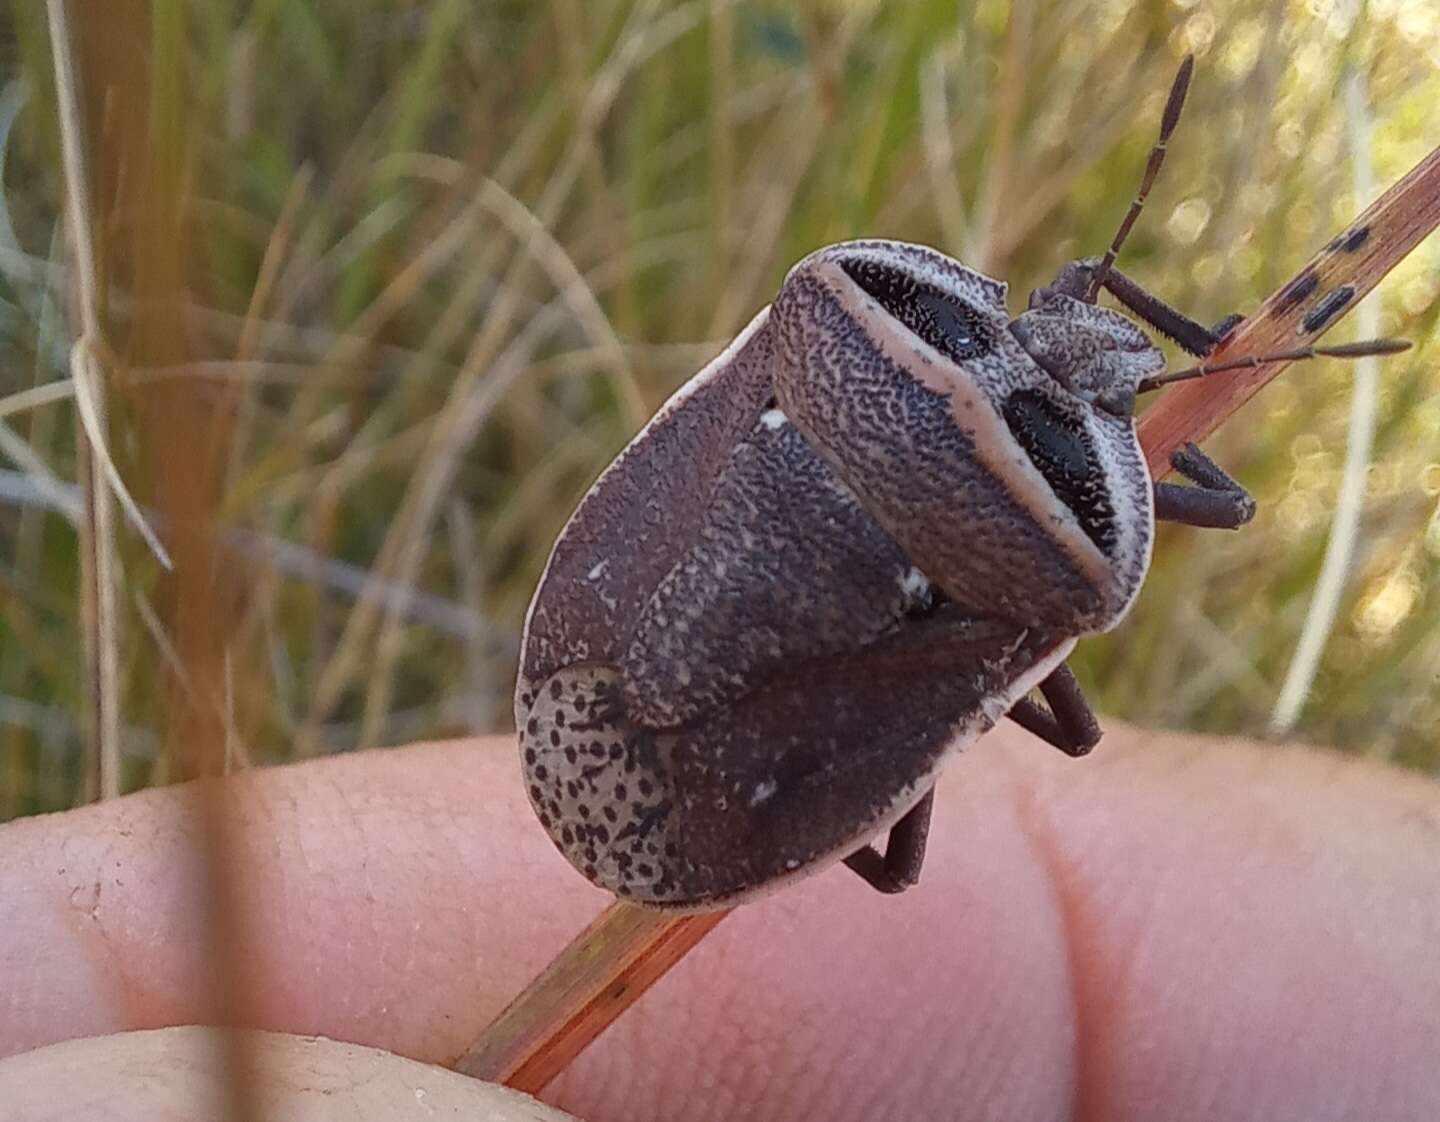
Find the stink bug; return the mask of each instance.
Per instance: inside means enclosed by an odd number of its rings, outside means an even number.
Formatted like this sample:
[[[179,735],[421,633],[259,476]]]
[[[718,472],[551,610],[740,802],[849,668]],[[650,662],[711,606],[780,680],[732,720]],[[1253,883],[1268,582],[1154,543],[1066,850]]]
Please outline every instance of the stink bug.
[[[1162,375],[1166,360],[1133,319],[1095,303],[1104,288],[1140,320],[1203,357],[1233,323],[1210,330],[1174,310],[1114,269],[1114,259],[1156,177],[1192,73],[1188,58],[1178,73],[1138,195],[1105,256],[1070,263],[1011,320],[1005,286],[932,249],[890,241],[843,242],[811,254],[792,269],[773,304],[671,398],[590,489],[557,541],[527,617],[515,707],[526,786],[541,822],[565,856],[591,880],[631,902],[688,911],[734,904],[841,859],[879,889],[896,892],[918,879],[936,775],[946,760],[1006,715],[1073,756],[1096,744],[1100,729],[1063,663],[1079,637],[1112,629],[1128,611],[1147,573],[1156,518],[1235,529],[1254,516],[1251,497],[1193,445],[1173,463],[1195,486],[1151,483],[1136,435],[1135,393],[1215,367]],[[867,842],[890,831],[884,855]]]

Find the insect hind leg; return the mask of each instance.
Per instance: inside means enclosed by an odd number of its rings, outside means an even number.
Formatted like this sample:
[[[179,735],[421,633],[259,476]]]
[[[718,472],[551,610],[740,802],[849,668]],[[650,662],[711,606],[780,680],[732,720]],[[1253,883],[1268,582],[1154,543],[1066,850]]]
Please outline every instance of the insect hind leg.
[[[1070,756],[1079,757],[1088,754],[1102,737],[1100,727],[1074,676],[1065,665],[1060,665],[1042,682],[1039,688],[1048,706],[1048,710],[1029,699],[1023,699],[1014,705],[1007,716],[1028,731]]]
[[[1073,758],[1087,754],[1101,739],[1101,729],[1073,674],[1063,664],[1051,672],[1038,687],[1049,709],[1024,698],[1009,711],[1009,718]],[[875,845],[867,845],[844,859],[844,864],[879,892],[891,894],[902,892],[918,883],[925,854],[934,801],[933,787],[889,832],[883,855]]]
[[[887,894],[899,893],[918,883],[925,853],[934,800],[933,788],[889,830],[884,855],[873,845],[867,845],[844,859],[845,865],[878,891]]]

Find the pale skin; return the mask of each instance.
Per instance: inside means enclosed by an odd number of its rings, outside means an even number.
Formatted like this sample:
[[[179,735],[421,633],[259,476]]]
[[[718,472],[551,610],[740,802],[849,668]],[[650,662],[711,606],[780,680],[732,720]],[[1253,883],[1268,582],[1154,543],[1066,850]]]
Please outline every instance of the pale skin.
[[[922,884],[899,897],[883,897],[838,867],[736,912],[546,1091],[544,1099],[586,1118],[749,1118],[1266,1119],[1436,1119],[1440,1110],[1440,784],[1331,753],[1111,727],[1093,757],[1073,761],[1006,725],[953,764],[940,787]],[[510,738],[489,738],[377,752],[255,773],[231,782],[248,952],[248,1018],[267,1029],[337,1037],[439,1064],[454,1059],[521,985],[608,902],[555,852],[527,806]],[[183,857],[197,845],[188,789],[169,789],[0,828],[0,1056],[71,1038],[201,1020],[209,956],[200,933],[201,886]],[[76,1079],[108,1088],[101,1107],[57,1086],[54,1119],[134,1116],[122,1038],[96,1042]],[[0,1061],[0,1105],[35,1087],[23,1060]],[[375,1055],[367,1080],[402,1079]]]

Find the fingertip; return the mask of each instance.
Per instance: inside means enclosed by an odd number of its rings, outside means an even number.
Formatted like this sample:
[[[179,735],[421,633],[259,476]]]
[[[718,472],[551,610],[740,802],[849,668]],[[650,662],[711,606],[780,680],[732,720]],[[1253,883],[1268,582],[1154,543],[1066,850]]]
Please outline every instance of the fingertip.
[[[954,763],[942,781],[922,884],[900,897],[880,897],[839,866],[733,915],[569,1068],[546,1096],[583,1114],[681,1117],[700,1087],[708,1104],[760,1117],[952,1114],[957,1101],[1004,1116],[1186,1114],[1194,1104],[1284,1103],[1335,1118],[1337,1102],[1395,1118],[1395,1087],[1440,1108],[1440,1084],[1423,1044],[1440,1036],[1440,981],[1431,952],[1440,932],[1433,882],[1440,812],[1433,784],[1319,755],[1114,728],[1092,758],[1067,760],[1014,729],[999,730]],[[366,754],[248,775],[231,784],[238,825],[235,851],[260,1025],[358,1040],[424,1059],[451,1059],[608,902],[556,853],[525,802],[509,737]],[[211,958],[199,916],[205,888],[189,861],[203,843],[181,788],[0,828],[0,958],[34,980],[29,988],[0,990],[0,1051],[80,1034],[195,1019]]]
[[[186,1026],[71,1040],[0,1060],[0,1100],[5,1118],[73,1122],[184,1122],[238,1117],[234,1105],[245,1102],[268,1118],[283,1118],[290,1122],[354,1122],[358,1119],[425,1122],[439,1117],[484,1118],[493,1122],[573,1122],[573,1117],[517,1092],[374,1049],[320,1038]]]

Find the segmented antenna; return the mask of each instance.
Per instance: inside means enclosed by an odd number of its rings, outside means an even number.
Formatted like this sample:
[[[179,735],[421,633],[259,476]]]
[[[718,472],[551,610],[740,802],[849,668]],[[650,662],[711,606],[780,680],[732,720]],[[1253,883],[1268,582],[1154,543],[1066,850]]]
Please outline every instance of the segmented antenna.
[[[1171,88],[1162,119],[1158,141],[1151,150],[1138,192],[1104,256],[1092,274],[1085,296],[1086,302],[1094,303],[1102,285],[1141,211],[1165,158],[1168,140],[1179,120],[1192,75],[1194,64],[1193,55],[1186,55],[1180,66]]]
[[[1270,363],[1297,361],[1320,357],[1356,358],[1366,356],[1395,354],[1409,349],[1412,344],[1407,340],[1383,338],[1324,347],[1312,346],[1262,355],[1252,355],[1211,364],[1206,363],[1144,379],[1137,385],[1137,393],[1149,392],[1173,383],[1201,378],[1215,373],[1256,367]]]

